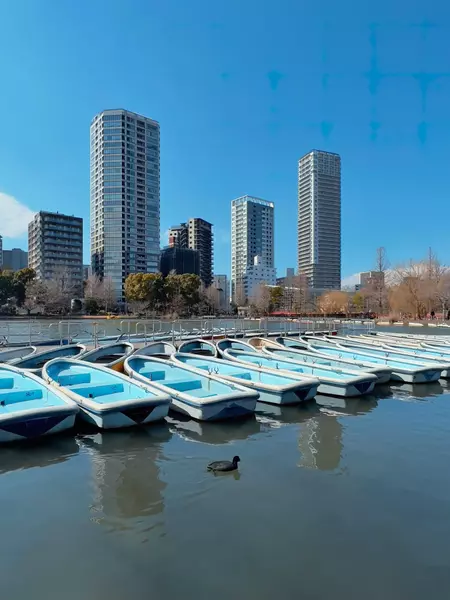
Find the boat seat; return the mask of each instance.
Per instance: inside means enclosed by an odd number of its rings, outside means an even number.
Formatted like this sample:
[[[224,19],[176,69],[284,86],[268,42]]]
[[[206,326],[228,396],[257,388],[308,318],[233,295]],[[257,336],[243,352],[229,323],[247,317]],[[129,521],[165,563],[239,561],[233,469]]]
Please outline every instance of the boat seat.
[[[11,377],[1,377],[0,380],[0,389],[10,389],[14,387],[14,379]]]
[[[160,371],[148,369],[144,369],[137,371],[140,375],[142,375],[146,377],[151,381],[160,381],[165,379],[165,371],[161,370]]]
[[[71,386],[69,390],[74,391],[78,394],[83,396],[87,398],[90,397],[96,398],[94,397],[105,395],[119,393],[124,391],[124,383],[100,383],[83,383]]]
[[[41,399],[43,396],[41,389],[33,389],[29,390],[23,389],[16,390],[0,390],[0,405],[4,405],[11,404],[17,402],[22,402],[32,400]]]
[[[238,378],[247,380],[251,380],[251,374],[247,372],[231,372],[227,374],[227,375]]]
[[[191,390],[200,389],[202,388],[201,381],[192,379],[193,380],[181,379],[175,379],[165,382],[166,385],[171,388],[182,392]]]
[[[77,384],[84,384],[89,383],[91,378],[90,374],[86,372],[87,373],[73,373],[65,375],[59,375],[57,378],[58,383],[62,386],[71,386]]]

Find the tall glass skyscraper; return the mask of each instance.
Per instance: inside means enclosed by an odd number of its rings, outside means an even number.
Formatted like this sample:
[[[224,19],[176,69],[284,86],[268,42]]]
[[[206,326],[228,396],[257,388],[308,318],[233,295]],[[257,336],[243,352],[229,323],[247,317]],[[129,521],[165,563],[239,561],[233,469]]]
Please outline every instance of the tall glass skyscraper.
[[[95,116],[90,126],[90,145],[91,263],[93,273],[102,278],[107,276],[112,280],[118,300],[123,300],[124,281],[131,272],[157,272],[159,260],[160,232],[160,127],[159,122],[123,109],[104,110]]]
[[[313,150],[300,159],[298,165],[298,271],[307,276],[310,287],[318,291],[340,289],[341,283],[341,160],[338,154],[317,150]]]

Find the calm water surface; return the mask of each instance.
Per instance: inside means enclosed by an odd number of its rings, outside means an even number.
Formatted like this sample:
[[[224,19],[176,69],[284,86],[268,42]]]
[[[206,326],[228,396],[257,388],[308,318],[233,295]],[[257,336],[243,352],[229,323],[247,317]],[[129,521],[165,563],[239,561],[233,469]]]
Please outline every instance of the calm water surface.
[[[2,598],[32,600],[227,598],[266,599],[270,598],[395,600],[449,597],[450,563],[449,473],[450,388],[445,382],[422,386],[384,386],[375,395],[351,401],[322,396],[302,408],[278,408],[260,404],[257,417],[236,423],[206,424],[171,417],[167,423],[142,430],[104,433],[88,432],[50,439],[40,445],[0,448],[0,481],[2,549],[0,567]],[[236,453],[242,457],[240,473],[215,476],[204,469],[210,460],[232,457]]]

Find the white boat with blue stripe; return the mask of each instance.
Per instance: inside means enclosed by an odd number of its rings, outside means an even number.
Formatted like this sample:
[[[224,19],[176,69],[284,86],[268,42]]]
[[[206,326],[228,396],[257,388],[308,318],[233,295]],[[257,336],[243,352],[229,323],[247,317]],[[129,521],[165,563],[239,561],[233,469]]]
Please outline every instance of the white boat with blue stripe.
[[[11,365],[0,365],[0,442],[10,442],[29,439],[34,439],[46,435],[58,433],[73,427],[78,409],[77,404],[71,401],[62,391],[52,388],[39,377],[31,373],[25,372]]]
[[[308,364],[319,365],[334,372],[336,369],[351,370],[360,375],[368,374],[375,375],[377,379],[376,384],[382,384],[386,383],[391,379],[392,371],[386,366],[376,366],[374,365],[368,366],[356,361],[352,362],[329,357],[322,356],[309,350],[302,350],[295,348],[284,347],[283,345],[271,342],[262,346],[262,351],[273,357],[283,359],[285,358]]]
[[[239,384],[228,382],[212,374],[195,372],[178,363],[162,359],[133,355],[125,360],[125,371],[134,379],[145,382],[148,386],[171,396],[171,408],[198,420],[218,420],[244,416],[254,412],[259,394]]]
[[[72,359],[54,359],[46,364],[43,369],[43,378],[65,394],[80,407],[80,416],[86,421],[102,429],[110,429],[143,425],[163,419],[168,413],[170,401],[169,396],[138,381],[133,381],[128,377],[109,368]]]
[[[228,381],[239,384],[259,392],[259,401],[279,405],[291,405],[312,399],[316,394],[319,384],[319,380],[315,378],[292,373],[289,375],[269,372],[256,366],[238,364],[237,362],[210,357],[202,357],[192,354],[178,353],[172,356],[172,360],[188,369],[200,374],[213,374]]]
[[[178,348],[178,352],[202,355],[203,356],[209,356],[216,357],[218,353],[216,345],[210,341],[199,339],[195,339],[193,340],[188,340],[181,343]]]
[[[403,380],[407,383],[425,383],[438,380],[440,378],[450,378],[450,363],[449,358],[443,357],[437,357],[410,352],[404,349],[396,349],[363,343],[352,339],[342,338],[339,343],[333,342],[331,346],[340,350],[345,350],[350,351],[355,354],[362,354],[373,357],[383,358],[390,361],[392,360],[404,362],[408,364],[410,370],[415,369],[413,381]]]
[[[224,351],[224,358],[247,364],[249,363],[274,372],[297,373],[318,378],[320,383],[318,389],[319,393],[333,395],[348,397],[358,396],[372,391],[377,380],[375,375],[366,374],[362,375],[352,370],[335,369],[303,363],[290,359],[279,359],[260,352],[248,352],[230,349]]]

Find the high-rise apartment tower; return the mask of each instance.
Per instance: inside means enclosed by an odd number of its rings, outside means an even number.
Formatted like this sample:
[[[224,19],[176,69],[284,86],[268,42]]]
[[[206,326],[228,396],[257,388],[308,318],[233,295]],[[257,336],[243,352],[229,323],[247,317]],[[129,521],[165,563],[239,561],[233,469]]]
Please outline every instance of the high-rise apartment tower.
[[[139,272],[157,272],[159,261],[160,231],[160,130],[159,123],[151,119],[123,109],[104,110],[93,118],[90,129],[91,264],[93,273],[101,277],[111,278],[118,300],[123,300],[124,282],[128,274]]]
[[[252,291],[249,287],[250,280],[252,289],[258,283],[257,279],[261,283],[275,284],[276,275],[274,267],[274,203],[258,198],[246,195],[232,201],[231,218],[231,290],[233,301],[238,303],[251,295]]]
[[[319,290],[340,289],[341,283],[341,160],[339,155],[318,150],[313,150],[301,158],[298,163],[298,270],[307,276],[310,287]]]

